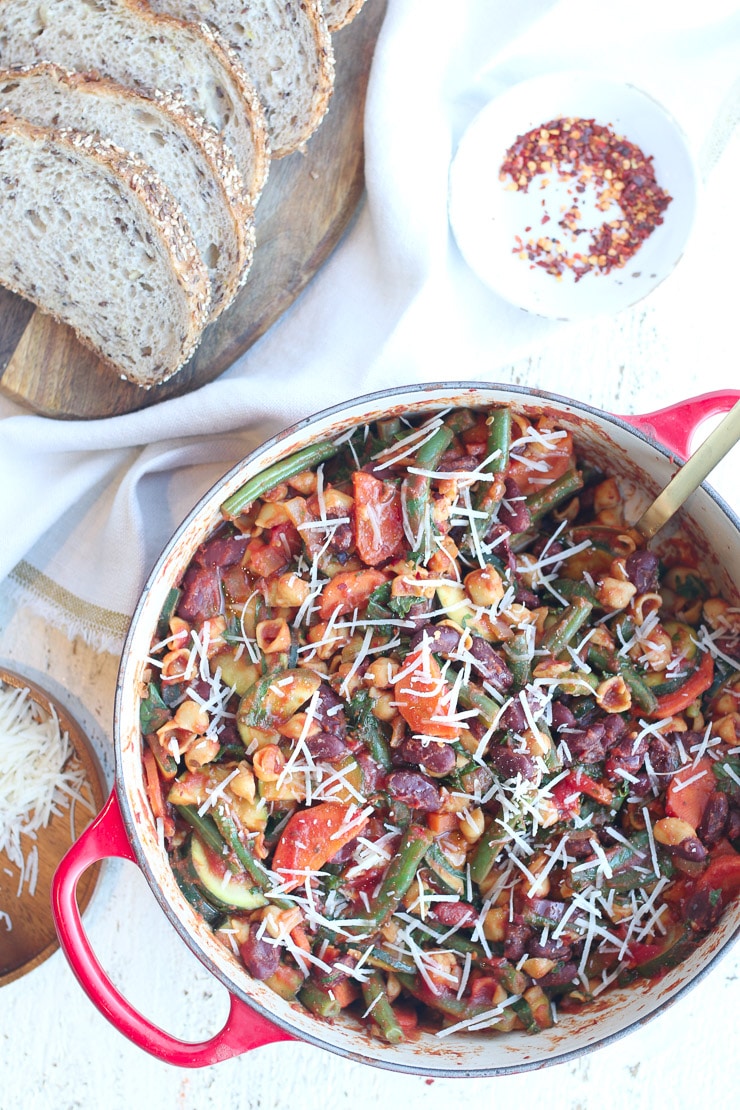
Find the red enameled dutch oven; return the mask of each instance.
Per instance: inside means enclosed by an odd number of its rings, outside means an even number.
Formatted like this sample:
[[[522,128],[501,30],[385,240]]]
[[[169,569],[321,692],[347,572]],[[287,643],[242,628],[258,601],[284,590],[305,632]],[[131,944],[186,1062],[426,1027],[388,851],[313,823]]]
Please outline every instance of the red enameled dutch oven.
[[[544,392],[481,382],[409,386],[363,397],[304,420],[263,445],[232,469],[201,501],[172,538],[150,576],[133,617],[120,668],[115,709],[116,786],[102,812],[62,861],[53,884],[54,915],[62,947],[89,998],[127,1038],[162,1060],[185,1068],[209,1065],[267,1043],[298,1038],[361,1062],[406,1072],[437,1077],[497,1075],[557,1063],[611,1041],[654,1016],[712,967],[740,930],[740,903],[734,905],[688,960],[660,979],[605,993],[590,1009],[579,1015],[562,1014],[554,1028],[535,1034],[457,1034],[443,1040],[424,1033],[419,1041],[393,1046],[371,1039],[359,1024],[347,1018],[328,1024],[273,994],[263,983],[252,980],[239,961],[219,943],[180,893],[157,835],[142,779],[139,697],[142,673],[165,595],[182,574],[199,544],[220,521],[219,505],[251,476],[316,439],[335,438],[353,425],[393,413],[418,413],[456,406],[484,406],[508,403],[530,414],[546,411],[572,432],[581,454],[606,470],[637,482],[652,497],[665,485],[687,454],[692,433],[705,418],[729,410],[740,397],[738,390],[712,393],[640,417],[613,417],[581,403]],[[208,1041],[195,1044],[180,1042],[153,1025],[129,1005],[104,973],[84,932],[75,897],[77,880],[94,861],[117,856],[138,863],[162,908],[181,937],[231,994],[230,1014],[224,1028]],[[679,517],[679,526],[699,548],[722,593],[738,605],[740,584],[740,520],[706,485],[694,493]]]

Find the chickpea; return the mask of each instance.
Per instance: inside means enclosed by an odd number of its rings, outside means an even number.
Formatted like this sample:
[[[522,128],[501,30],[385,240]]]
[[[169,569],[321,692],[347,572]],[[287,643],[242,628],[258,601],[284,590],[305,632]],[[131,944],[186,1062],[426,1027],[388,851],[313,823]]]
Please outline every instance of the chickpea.
[[[310,584],[294,573],[286,573],[281,575],[269,584],[268,593],[268,600],[271,605],[290,608],[299,607],[304,602],[311,592]]]
[[[399,670],[399,666],[394,660],[384,657],[380,657],[373,661],[368,667],[364,675],[364,681],[380,690],[384,690],[393,685],[395,677]]]
[[[503,943],[506,937],[508,914],[508,908],[504,906],[491,908],[484,917],[483,932],[486,939],[494,943]]]
[[[470,844],[477,842],[483,834],[485,824],[483,812],[479,807],[471,811],[465,810],[458,819],[459,828],[461,833]]]
[[[491,565],[471,572],[464,579],[465,588],[468,595],[475,605],[485,608],[493,607],[503,598],[505,590],[504,584],[500,574]]]
[[[653,831],[656,841],[666,846],[675,846],[687,839],[696,837],[696,831],[687,821],[677,818],[667,817],[654,822]]]
[[[536,980],[549,973],[555,966],[555,961],[545,958],[538,958],[534,957],[526,960],[522,966],[522,970]]]
[[[289,522],[290,518],[287,509],[283,503],[276,503],[264,502],[261,507],[255,522],[256,526],[260,528],[271,528],[277,525]]]
[[[380,720],[386,722],[393,721],[397,715],[397,709],[394,703],[392,694],[382,693],[374,701],[371,712]]]

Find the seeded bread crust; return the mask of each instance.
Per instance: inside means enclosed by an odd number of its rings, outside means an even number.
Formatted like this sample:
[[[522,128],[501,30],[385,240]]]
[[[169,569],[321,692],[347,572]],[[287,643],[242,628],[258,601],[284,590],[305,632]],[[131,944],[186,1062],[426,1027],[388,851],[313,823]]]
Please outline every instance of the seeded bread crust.
[[[215,129],[234,154],[251,204],[255,204],[264,186],[269,168],[269,148],[264,113],[254,87],[238,57],[212,27],[153,12],[143,0],[29,0],[0,0],[0,66],[5,68],[48,60],[71,70],[101,74],[155,98],[159,89],[186,104],[204,123]]]
[[[0,71],[0,108],[39,126],[62,127],[94,132],[126,151],[142,158],[155,170],[180,203],[208,269],[212,286],[211,320],[215,319],[231,302],[247,276],[254,249],[253,209],[246,199],[242,180],[233,155],[213,129],[205,126],[181,101],[160,92],[153,100],[108,78],[68,71],[44,61],[36,65]]]
[[[230,44],[254,82],[264,106],[273,158],[280,158],[300,149],[319,125],[328,108],[334,85],[334,55],[321,0],[150,0],[153,10],[189,20],[205,20]]]
[[[168,190],[145,163],[92,134],[72,130],[37,127],[8,113],[0,113],[0,220],[6,232],[0,244],[0,282],[76,332],[79,338],[124,378],[146,388],[166,380],[189,359],[201,336],[210,310],[210,283],[208,274],[180,208]],[[165,266],[171,278],[171,298],[181,306],[179,320],[169,311],[165,320],[151,299],[154,319],[146,322],[163,341],[162,353],[151,352],[150,360],[142,350],[116,351],[114,341],[95,327],[93,303],[86,309],[75,298],[82,286],[73,261],[70,269],[75,276],[72,280],[44,257],[43,229],[30,257],[38,266],[37,273],[23,273],[13,255],[12,227],[17,226],[15,202],[22,195],[22,204],[29,204],[30,184],[42,180],[34,165],[34,160],[53,159],[56,165],[54,190],[47,197],[52,213],[68,203],[80,223],[70,224],[63,241],[45,243],[52,256],[84,242],[97,196],[109,194],[121,200],[120,210],[106,210],[105,219],[110,221],[108,239],[119,244],[126,234],[141,254],[142,250]],[[92,276],[85,287],[91,301],[101,292]],[[116,307],[124,315],[131,310],[119,289]],[[106,324],[120,341],[121,325],[106,319]],[[104,294],[116,293],[115,287],[104,286]],[[86,197],[88,205],[79,205],[80,196]],[[23,173],[29,178],[23,190]],[[103,267],[105,260],[95,259]]]
[[[350,23],[358,15],[366,0],[323,0],[324,11],[328,29],[330,33],[334,33]]]

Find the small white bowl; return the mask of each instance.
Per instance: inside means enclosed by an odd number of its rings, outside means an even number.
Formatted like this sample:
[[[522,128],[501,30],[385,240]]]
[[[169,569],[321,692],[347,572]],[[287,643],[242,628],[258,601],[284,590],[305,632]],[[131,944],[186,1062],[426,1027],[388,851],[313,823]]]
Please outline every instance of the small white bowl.
[[[475,118],[462,137],[450,171],[449,217],[454,234],[465,260],[483,282],[511,303],[542,316],[572,320],[621,311],[644,298],[672,271],[682,256],[695,216],[698,184],[697,175],[685,136],[673,118],[653,98],[633,86],[586,72],[569,71],[526,80],[496,97]],[[605,273],[592,270],[576,282],[568,270],[559,278],[515,254],[515,240],[563,234],[556,224],[565,189],[554,172],[548,175],[551,184],[541,191],[539,176],[532,181],[527,192],[510,190],[498,177],[507,151],[518,136],[561,116],[593,119],[639,147],[646,157],[652,156],[657,183],[672,199],[659,224],[625,265]],[[543,212],[549,213],[552,222],[542,225]],[[584,217],[585,226],[595,226],[595,222]],[[588,208],[588,191],[583,198]]]

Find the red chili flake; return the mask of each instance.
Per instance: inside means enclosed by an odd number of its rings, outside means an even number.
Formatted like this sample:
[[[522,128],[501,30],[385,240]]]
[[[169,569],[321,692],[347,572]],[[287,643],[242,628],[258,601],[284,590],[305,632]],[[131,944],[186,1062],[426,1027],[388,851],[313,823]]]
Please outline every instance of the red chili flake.
[[[571,254],[554,238],[529,239],[524,245],[519,237],[513,252],[523,254],[557,278],[569,270],[577,281],[590,271],[606,273],[624,266],[663,219],[663,213],[673,199],[657,184],[652,156],[646,156],[639,147],[594,120],[569,117],[555,119],[518,137],[508,150],[500,170],[500,180],[512,179],[509,187],[526,193],[533,179],[545,173],[556,174],[562,181],[574,181],[574,190],[568,189],[569,194],[582,195],[588,187],[596,192],[596,208],[606,213],[614,204],[621,210],[623,218],[603,223],[593,234],[592,241],[578,253]],[[562,211],[558,224],[573,242],[587,230],[578,224],[583,215],[576,200]],[[545,189],[551,180],[544,177],[540,187]],[[549,222],[550,217],[546,213],[541,223]]]

